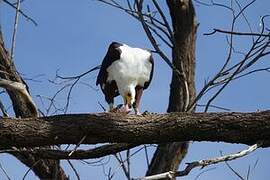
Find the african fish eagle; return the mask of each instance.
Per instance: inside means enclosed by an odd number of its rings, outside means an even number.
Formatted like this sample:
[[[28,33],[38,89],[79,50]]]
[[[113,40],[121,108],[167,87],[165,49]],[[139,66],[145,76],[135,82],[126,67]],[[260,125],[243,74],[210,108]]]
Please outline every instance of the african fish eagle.
[[[140,114],[139,108],[140,102],[142,95],[144,89],[148,88],[153,76],[153,72],[154,64],[152,56],[149,51],[144,49],[131,47],[127,45],[116,42],[112,42],[110,45],[104,58],[97,78],[96,85],[100,85],[101,89],[105,96],[105,99],[109,106],[110,111],[112,111],[114,107],[114,98],[120,94],[122,97],[124,102],[124,106],[122,107],[122,111],[128,113],[130,112],[132,107],[134,108],[135,114]]]

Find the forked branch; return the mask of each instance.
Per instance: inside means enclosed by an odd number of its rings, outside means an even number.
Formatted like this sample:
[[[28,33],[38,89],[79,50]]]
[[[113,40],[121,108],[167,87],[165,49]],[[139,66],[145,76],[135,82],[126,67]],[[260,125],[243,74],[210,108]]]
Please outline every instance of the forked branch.
[[[34,102],[32,98],[27,90],[26,85],[22,84],[22,83],[10,81],[11,80],[0,79],[0,87],[1,87],[6,89],[20,94],[23,99],[27,102],[29,110],[30,108],[31,110],[31,111],[37,118],[38,114],[38,111]]]
[[[171,171],[155,175],[149,176],[144,177],[135,179],[136,180],[155,180],[167,178],[171,179],[176,177],[185,176],[189,174],[191,170],[192,170],[197,167],[205,168],[207,166],[215,164],[222,162],[232,161],[233,160],[246,156],[251,153],[253,152],[261,146],[263,144],[260,142],[258,143],[253,145],[249,147],[249,148],[234,154],[231,154],[213,158],[209,159],[202,160],[196,161],[189,163],[187,163],[187,165],[185,169],[181,171]]]

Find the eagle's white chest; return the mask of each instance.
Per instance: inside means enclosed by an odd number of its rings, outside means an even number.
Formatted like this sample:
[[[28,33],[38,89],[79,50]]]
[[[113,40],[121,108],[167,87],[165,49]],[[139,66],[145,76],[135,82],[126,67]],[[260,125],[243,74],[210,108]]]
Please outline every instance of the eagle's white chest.
[[[120,94],[124,93],[125,89],[127,89],[129,85],[130,86],[135,86],[139,85],[143,87],[145,82],[149,81],[152,67],[152,65],[149,59],[151,55],[148,51],[138,48],[133,48],[126,45],[122,45],[124,46],[119,47],[121,51],[120,59],[112,63],[107,70],[108,74],[108,78],[107,81],[110,81],[115,80],[117,84],[119,91]]]

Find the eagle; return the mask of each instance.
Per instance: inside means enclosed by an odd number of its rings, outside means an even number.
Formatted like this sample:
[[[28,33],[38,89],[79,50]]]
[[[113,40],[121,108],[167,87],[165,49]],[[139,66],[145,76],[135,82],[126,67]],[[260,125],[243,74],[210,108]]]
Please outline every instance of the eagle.
[[[147,50],[128,46],[128,45],[117,42],[112,42],[109,46],[106,54],[101,65],[101,67],[97,77],[96,84],[97,86],[100,85],[102,91],[109,106],[109,111],[113,111],[114,107],[114,97],[121,95],[123,99],[123,106],[120,108],[122,112],[128,113],[132,111],[132,107],[136,115],[140,114],[140,110],[139,110],[141,98],[144,90],[148,88],[151,82],[153,76],[154,64],[153,58],[151,52]]]

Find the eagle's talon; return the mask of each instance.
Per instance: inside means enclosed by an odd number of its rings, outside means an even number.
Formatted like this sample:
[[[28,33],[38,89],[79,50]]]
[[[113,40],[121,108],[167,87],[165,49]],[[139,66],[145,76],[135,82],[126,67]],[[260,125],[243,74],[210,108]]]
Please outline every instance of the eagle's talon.
[[[130,109],[128,105],[121,105],[123,106],[119,109],[120,111],[120,112],[128,114],[132,111],[131,107]]]
[[[142,116],[142,115],[139,110],[138,108],[133,109],[135,110],[135,115],[137,115]]]

